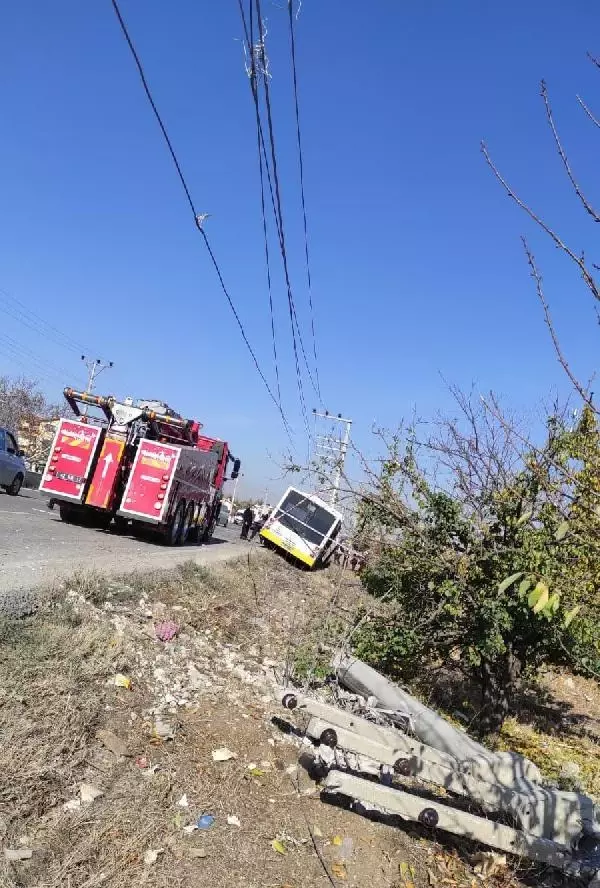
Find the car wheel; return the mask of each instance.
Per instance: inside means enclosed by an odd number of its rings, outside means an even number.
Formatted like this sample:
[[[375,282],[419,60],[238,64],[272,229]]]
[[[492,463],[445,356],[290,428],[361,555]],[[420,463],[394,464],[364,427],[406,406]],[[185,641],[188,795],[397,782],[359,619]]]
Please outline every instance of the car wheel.
[[[6,491],[9,495],[14,496],[18,496],[23,484],[24,479],[22,474],[17,474],[17,475],[10,486],[6,487]]]
[[[23,486],[23,475],[17,475],[14,480],[12,484],[5,488],[5,489],[9,496],[18,496],[21,491],[21,487]]]

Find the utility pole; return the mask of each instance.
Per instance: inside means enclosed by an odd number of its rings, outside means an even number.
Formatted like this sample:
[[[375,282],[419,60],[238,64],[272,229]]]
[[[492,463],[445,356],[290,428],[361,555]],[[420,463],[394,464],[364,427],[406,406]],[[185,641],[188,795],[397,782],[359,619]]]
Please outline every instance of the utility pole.
[[[343,434],[338,437],[332,434],[316,436],[315,449],[335,454],[333,481],[330,497],[331,504],[336,506],[347,452],[350,441],[350,435],[352,420],[345,418],[340,414],[332,415],[327,410],[323,413],[318,412],[313,407],[313,413],[316,418],[343,424],[345,428]]]
[[[90,393],[93,391],[95,379],[102,371],[113,367],[113,361],[103,362],[100,358],[92,359],[89,358],[85,355],[81,355],[81,359],[85,364],[88,371],[88,381],[86,389],[86,393]]]
[[[81,355],[81,359],[85,364],[88,371],[88,380],[86,388],[86,393],[90,393],[93,391],[95,379],[102,371],[113,367],[113,362],[103,362],[100,358],[94,359],[90,359],[85,355]],[[86,404],[82,415],[87,418],[88,412],[88,407]]]
[[[231,516],[233,517],[235,513],[235,504],[237,488],[240,477],[244,476],[242,472],[241,475],[238,475],[235,480],[231,502]]]

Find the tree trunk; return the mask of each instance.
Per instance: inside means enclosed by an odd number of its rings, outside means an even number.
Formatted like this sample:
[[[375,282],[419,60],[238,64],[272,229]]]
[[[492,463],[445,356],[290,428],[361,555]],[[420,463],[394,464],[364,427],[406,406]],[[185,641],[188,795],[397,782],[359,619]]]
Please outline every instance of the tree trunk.
[[[501,660],[493,662],[484,660],[481,665],[480,678],[482,693],[482,710],[478,727],[481,736],[498,734],[506,717],[509,713],[511,700],[516,693],[518,684],[522,669],[522,665],[509,644],[506,654]]]

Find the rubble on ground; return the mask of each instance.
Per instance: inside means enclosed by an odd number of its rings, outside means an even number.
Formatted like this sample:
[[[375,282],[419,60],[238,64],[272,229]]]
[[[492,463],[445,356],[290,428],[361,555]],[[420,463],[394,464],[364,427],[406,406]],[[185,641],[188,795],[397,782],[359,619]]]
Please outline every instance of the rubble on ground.
[[[297,763],[299,755],[314,752],[313,742],[300,734],[284,734],[271,724],[272,714],[285,715],[274,702],[286,667],[272,646],[233,643],[178,603],[157,602],[116,581],[110,584],[108,601],[87,593],[84,587],[66,589],[67,610],[105,630],[108,623],[116,656],[99,681],[106,718],[94,723],[87,759],[79,763],[72,780],[63,788],[54,808],[44,815],[47,824],[64,823],[78,843],[86,820],[106,818],[114,830],[111,811],[121,803],[140,815],[128,829],[154,828],[133,850],[127,850],[128,830],[117,837],[133,868],[132,885],[148,880],[162,888],[174,878],[187,887],[206,877],[212,882],[228,843],[240,848],[257,850],[257,858],[274,868],[267,877],[243,882],[249,886],[319,884],[324,875],[316,860],[316,876],[304,874],[316,847],[332,877],[352,885],[363,884],[377,865],[388,874],[380,883],[392,886],[449,884],[471,888],[474,870],[431,840],[419,839],[396,830],[380,831],[372,824],[319,802],[319,789]],[[315,696],[378,725],[388,725],[397,714],[382,709],[375,700],[324,682],[315,691]],[[33,814],[36,829],[25,828],[32,842],[19,846],[13,824],[2,844],[6,865],[21,873],[50,853],[42,840],[48,835]],[[499,886],[506,866],[496,852],[483,852],[472,861],[479,877]],[[228,789],[215,805],[215,785],[220,782]],[[196,867],[193,880],[181,875],[186,866]],[[255,821],[277,811],[268,827]],[[574,768],[565,769],[564,779],[577,779]],[[38,888],[37,881],[8,882]],[[170,625],[168,632],[156,632],[156,626]],[[152,800],[145,812],[142,800]]]

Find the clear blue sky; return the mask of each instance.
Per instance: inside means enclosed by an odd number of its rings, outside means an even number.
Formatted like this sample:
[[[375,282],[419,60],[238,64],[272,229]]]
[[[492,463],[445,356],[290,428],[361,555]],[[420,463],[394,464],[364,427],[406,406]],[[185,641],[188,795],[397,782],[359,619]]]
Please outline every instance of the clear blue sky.
[[[576,170],[596,198],[599,134],[575,103],[579,92],[600,116],[600,72],[585,59],[586,50],[599,53],[600,9],[596,2],[420,2],[304,0],[297,25],[300,94],[320,373],[327,408],[353,417],[357,442],[368,448],[371,422],[392,426],[416,406],[423,416],[449,404],[441,376],[460,385],[495,389],[519,409],[533,410],[550,390],[567,391],[549,344],[521,250],[518,234],[527,233],[538,257],[565,349],[582,373],[594,367],[596,329],[589,299],[567,264],[505,197],[478,153],[482,137],[511,182],[579,247],[593,248],[591,226],[566,185],[544,117],[538,82],[544,76]],[[108,0],[19,0],[0,12],[0,196],[0,287],[100,356],[116,363],[100,380],[98,390],[165,399],[182,412],[202,419],[207,432],[227,439],[245,462],[245,489],[257,493],[276,470],[266,456],[284,450],[286,435],[246,352],[197,232]],[[212,213],[206,228],[254,347],[273,381],[253,110],[243,64],[237,0],[122,0],[123,11],[200,210]],[[264,1],[288,247],[299,314],[310,347],[285,3]],[[84,383],[79,356],[7,317],[0,303],[0,332],[70,374],[41,378],[46,393],[57,401],[63,383]],[[282,277],[278,263],[274,293],[285,407],[298,433],[298,452],[305,453]],[[0,340],[0,372],[22,372]],[[317,405],[306,381],[307,406]]]

